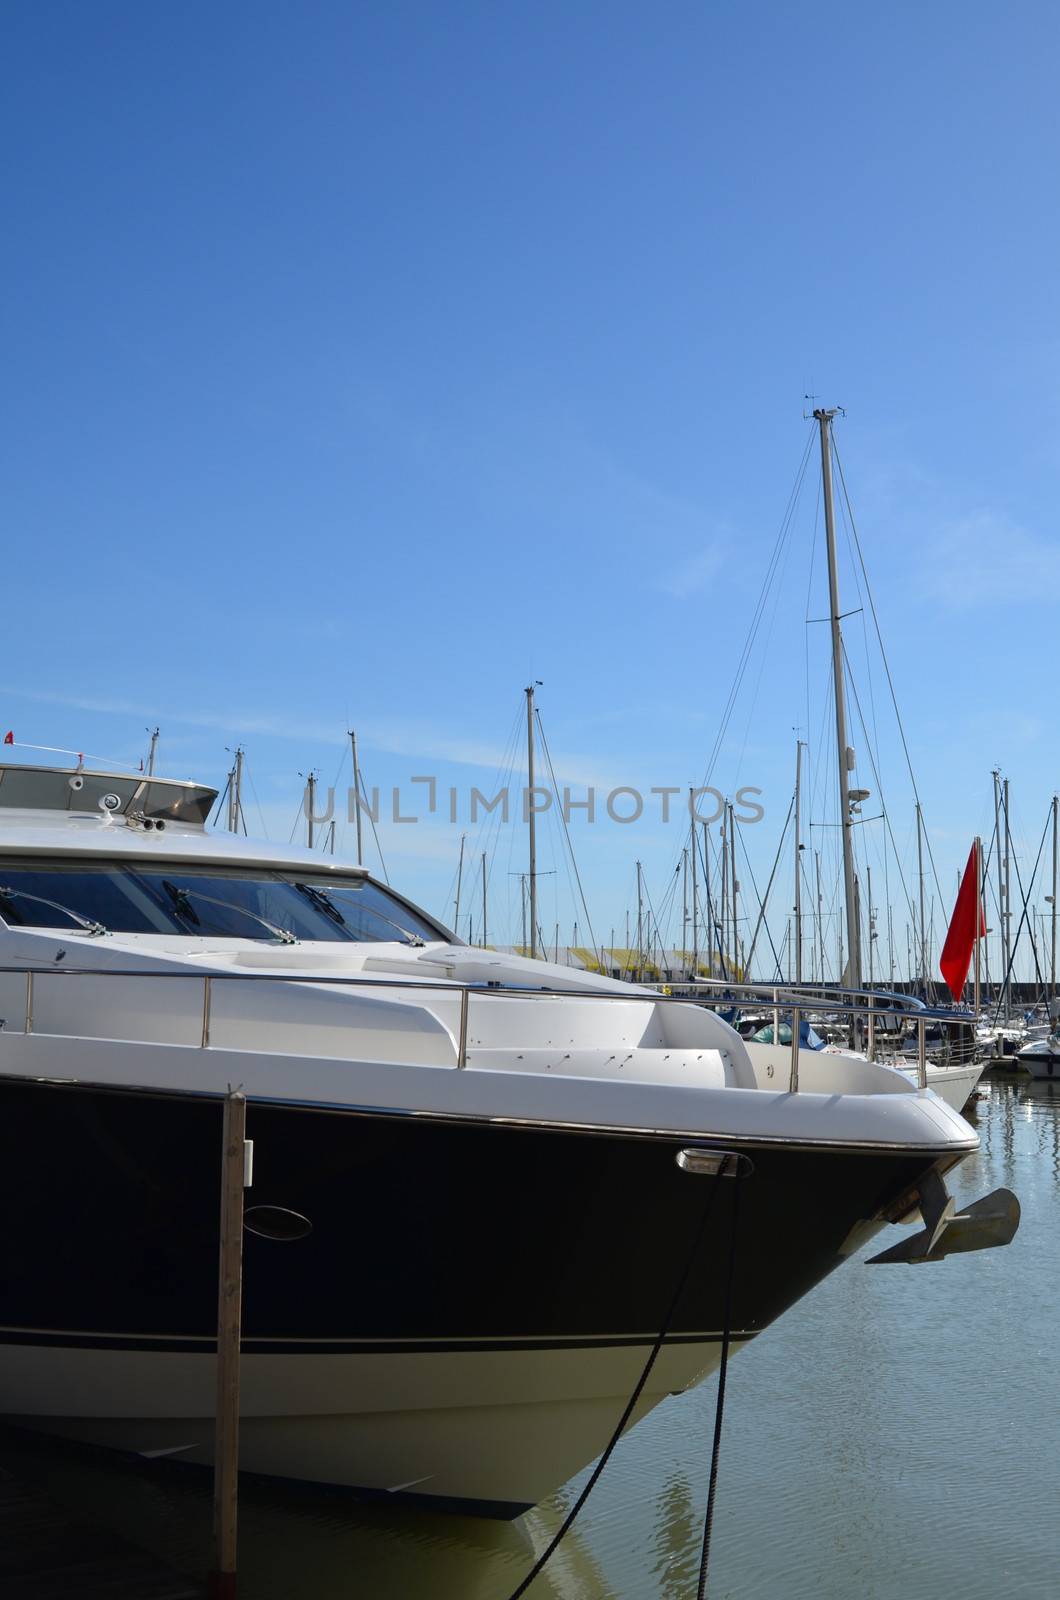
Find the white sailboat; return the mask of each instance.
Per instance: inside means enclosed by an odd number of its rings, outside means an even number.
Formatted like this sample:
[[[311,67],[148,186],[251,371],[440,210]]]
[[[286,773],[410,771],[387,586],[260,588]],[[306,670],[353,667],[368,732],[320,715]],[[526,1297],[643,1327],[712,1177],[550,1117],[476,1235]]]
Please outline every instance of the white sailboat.
[[[855,770],[855,754],[848,741],[844,653],[835,524],[831,431],[837,409],[817,408],[812,414],[818,424],[828,572],[831,655],[838,779],[838,802],[841,837],[847,961],[841,984],[828,990],[833,997],[842,993],[852,1004],[886,1003],[882,996],[863,987],[862,937],[859,890],[853,844],[853,830],[869,790],[851,785],[851,775]],[[944,1060],[935,1054],[910,1072],[916,1083],[923,1079],[928,1086],[955,1109],[961,1110],[974,1093],[984,1068],[972,1059],[972,1049],[953,1060],[954,1051],[946,1050]],[[786,992],[800,987],[801,975],[802,930],[800,846],[801,788],[801,743],[797,751],[795,806],[795,917],[796,985],[785,984]],[[779,1044],[748,1041],[749,1052],[779,1071],[787,1048]],[[852,1063],[868,1059],[860,1050],[832,1045],[827,1049]],[[828,1009],[822,993],[811,986],[803,991],[805,1006]],[[917,801],[918,852],[922,849],[920,805]],[[900,1052],[891,1059],[897,1068],[909,1071]],[[921,937],[922,965],[926,962],[926,942]],[[923,927],[923,874],[921,869],[921,923]],[[800,1057],[811,1052],[800,1049]]]

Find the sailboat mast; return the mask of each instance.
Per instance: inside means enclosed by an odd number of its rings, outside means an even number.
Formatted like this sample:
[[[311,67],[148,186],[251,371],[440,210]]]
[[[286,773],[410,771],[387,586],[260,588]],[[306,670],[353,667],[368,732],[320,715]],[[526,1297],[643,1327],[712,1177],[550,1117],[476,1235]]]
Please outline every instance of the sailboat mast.
[[[797,984],[802,984],[802,921],[801,898],[801,775],[802,741],[797,739],[795,798],[795,866],[794,923],[795,945],[795,980]]]
[[[307,778],[307,844],[309,849],[313,849],[314,843],[315,799],[316,778],[315,772],[310,771]]]
[[[843,848],[845,902],[848,952],[849,985],[856,989],[861,987],[860,930],[858,926],[853,854],[852,819],[849,795],[849,772],[853,764],[853,755],[847,741],[843,654],[834,514],[831,455],[831,426],[836,409],[815,409],[813,414],[819,425],[828,562],[834,691],[839,779],[840,822]]]
[[[154,775],[160,729],[156,726],[151,733],[147,769],[147,774],[150,776]]]
[[[241,788],[243,759],[244,755],[241,745],[235,750],[234,764],[229,777],[228,832],[239,833],[241,813]]]
[[[1010,968],[1012,961],[1012,903],[1010,898],[1012,859],[1012,836],[1009,829],[1009,779],[1005,778],[1002,784],[1002,806],[1006,823],[1006,908],[1002,917],[1002,927],[1006,933],[1006,1013],[1006,1023],[1012,1010],[1012,974]]]
[[[689,965],[689,846],[685,845],[681,853],[681,961],[683,967]]]
[[[353,792],[354,796],[354,808],[356,828],[356,860],[358,865],[363,865],[361,799],[360,776],[357,747],[357,739],[355,731],[347,730],[351,743]]]
[[[536,820],[534,782],[534,685],[526,687],[527,713],[528,786],[527,806],[529,833],[529,894],[530,938],[529,953],[531,958],[537,958],[537,881],[536,858]]]
[[[708,971],[708,975],[714,976],[714,932],[715,922],[711,888],[711,861],[708,824],[704,820],[701,824],[702,852],[705,908],[704,913],[704,930]]]
[[[724,806],[722,815],[721,850],[721,868],[720,945],[723,971],[722,976],[732,979],[732,974],[728,959],[728,884],[729,880],[728,857],[727,807]]]
[[[926,1001],[927,995],[927,937],[925,917],[923,859],[922,846],[922,816],[920,802],[916,801],[918,875],[919,881],[919,972],[922,996]]]
[[[820,965],[819,980],[823,986],[825,979],[825,958],[823,924],[823,912],[820,869],[820,852],[815,850],[816,898],[816,911],[817,943]]]
[[[466,834],[461,834],[454,908],[454,919],[453,926],[459,938],[459,923],[463,865]]]
[[[981,839],[977,836],[974,842],[976,881],[974,952],[974,972],[973,1009],[976,1022],[978,1022],[981,1001],[980,934],[982,911],[982,854]],[[1054,869],[1055,867],[1055,830],[1054,832]]]
[[[691,857],[691,900],[693,976],[698,976],[698,885],[697,862],[697,843],[695,833],[695,819],[692,804],[693,791],[690,787],[690,810],[691,814],[690,829]],[[709,918],[708,912],[708,951],[710,947]],[[709,868],[705,861],[703,869],[709,873]]]
[[[1058,870],[1058,805],[1060,798],[1055,793],[1052,802],[1052,884],[1051,907],[1051,933],[1050,996],[1052,1002],[1056,1001],[1057,908]]]
[[[736,875],[737,871],[736,840],[734,809],[731,801],[728,806],[729,816],[729,834],[731,873],[731,909],[733,960],[732,972],[735,978],[740,962],[739,931],[737,908],[737,897],[739,886]]]
[[[642,885],[642,865],[639,859],[636,863],[637,895],[637,958],[638,974],[639,976],[644,966],[643,947],[643,908]]]
[[[999,769],[992,769],[994,797],[995,825],[992,846],[994,858],[995,884],[995,897],[998,907],[1001,924],[999,931],[999,942],[1001,947],[1002,971],[1004,960],[1003,952],[1004,946],[1003,917],[1002,903],[1003,895],[1003,878],[1001,866],[1000,785],[1000,776]]]
[[[868,952],[868,981],[871,990],[874,980],[874,917],[871,884],[871,867],[866,864],[867,906]]]

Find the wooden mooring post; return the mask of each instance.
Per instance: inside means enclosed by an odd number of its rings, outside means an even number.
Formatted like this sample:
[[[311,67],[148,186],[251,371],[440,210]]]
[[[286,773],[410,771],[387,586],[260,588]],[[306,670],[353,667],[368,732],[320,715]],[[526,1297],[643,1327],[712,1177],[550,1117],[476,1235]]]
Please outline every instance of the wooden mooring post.
[[[235,1600],[237,1589],[237,1540],[243,1244],[244,1191],[252,1182],[252,1144],[246,1140],[246,1098],[240,1090],[229,1090],[225,1101],[223,1119],[217,1336],[217,1377],[214,1459],[214,1568],[210,1577],[210,1593],[214,1600]]]

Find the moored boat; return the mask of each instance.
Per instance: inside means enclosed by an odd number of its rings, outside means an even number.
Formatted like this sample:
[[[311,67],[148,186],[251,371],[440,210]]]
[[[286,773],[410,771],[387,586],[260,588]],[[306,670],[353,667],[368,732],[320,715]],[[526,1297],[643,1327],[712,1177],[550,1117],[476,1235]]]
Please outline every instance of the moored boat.
[[[728,1313],[735,1348],[750,1340],[886,1224],[925,1216],[924,1251],[943,1252],[942,1178],[979,1143],[973,1130],[940,1100],[879,1063],[808,1051],[795,1090],[757,1068],[736,1032],[707,1008],[568,969],[467,947],[405,897],[336,859],[206,831],[212,788],[139,775],[0,766],[0,1188],[9,1225],[0,1298],[0,1412],[24,1424],[148,1454],[208,1462],[212,1447],[221,1104],[233,1085],[245,1092],[255,1178],[247,1195],[241,1461],[248,1470],[415,1496],[511,1516],[557,1487],[603,1448],[661,1330],[667,1333],[635,1417],[716,1367]],[[732,1304],[723,1286],[740,1193]]]
[[[1033,1040],[1019,1049],[1014,1058],[1017,1065],[1027,1071],[1033,1078],[1049,1080],[1054,1079],[1060,1080],[1060,1037],[1053,1032],[1044,1037]]]

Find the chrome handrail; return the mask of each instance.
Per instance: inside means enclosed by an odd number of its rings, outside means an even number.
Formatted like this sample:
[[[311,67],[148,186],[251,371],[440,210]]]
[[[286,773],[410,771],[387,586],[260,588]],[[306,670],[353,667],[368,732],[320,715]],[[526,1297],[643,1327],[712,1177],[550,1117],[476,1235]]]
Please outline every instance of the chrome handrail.
[[[750,989],[759,1001],[764,993],[772,1004],[775,1044],[780,1045],[780,1019],[785,1012],[791,1015],[791,1055],[790,1092],[798,1092],[801,1021],[808,1009],[856,1018],[865,1012],[868,1020],[868,1058],[875,1060],[875,1028],[883,1009],[877,1004],[882,997],[878,991],[846,991],[866,996],[866,1005],[834,1000],[812,986],[718,985],[725,993],[676,995],[647,986],[631,985],[627,989],[530,986],[455,979],[425,980],[397,974],[344,976],[297,972],[208,972],[116,968],[36,967],[0,965],[0,974],[25,976],[26,988],[25,1034],[34,1033],[34,985],[36,979],[112,978],[189,981],[203,983],[200,1048],[210,1048],[213,989],[217,983],[292,983],[350,988],[381,988],[461,996],[456,1048],[458,1068],[467,1068],[470,999],[504,998],[650,1002],[656,1004],[694,1005],[707,1010],[727,1009],[742,1002],[733,989]],[[918,1049],[918,1080],[920,1089],[927,1088],[926,1017],[895,1010],[895,1015],[916,1022]]]
[[[212,986],[211,975],[205,973],[203,987],[201,1048],[205,1049],[209,1047],[210,1035],[210,1025],[212,994]]]
[[[461,990],[457,1067],[461,1069],[466,1068],[467,1064],[468,1030],[468,1025],[470,1005],[470,990],[465,986]]]
[[[697,978],[670,980],[666,987],[717,991],[734,999],[745,999],[768,1003],[778,992],[789,997],[796,995],[826,1009],[840,1009],[846,1002],[843,997],[857,997],[867,1002],[860,1009],[865,1010],[869,1001],[887,1001],[887,1009],[915,1014],[928,1008],[918,996],[881,988],[850,988],[840,985],[788,982],[779,984],[731,981],[726,979]]]

